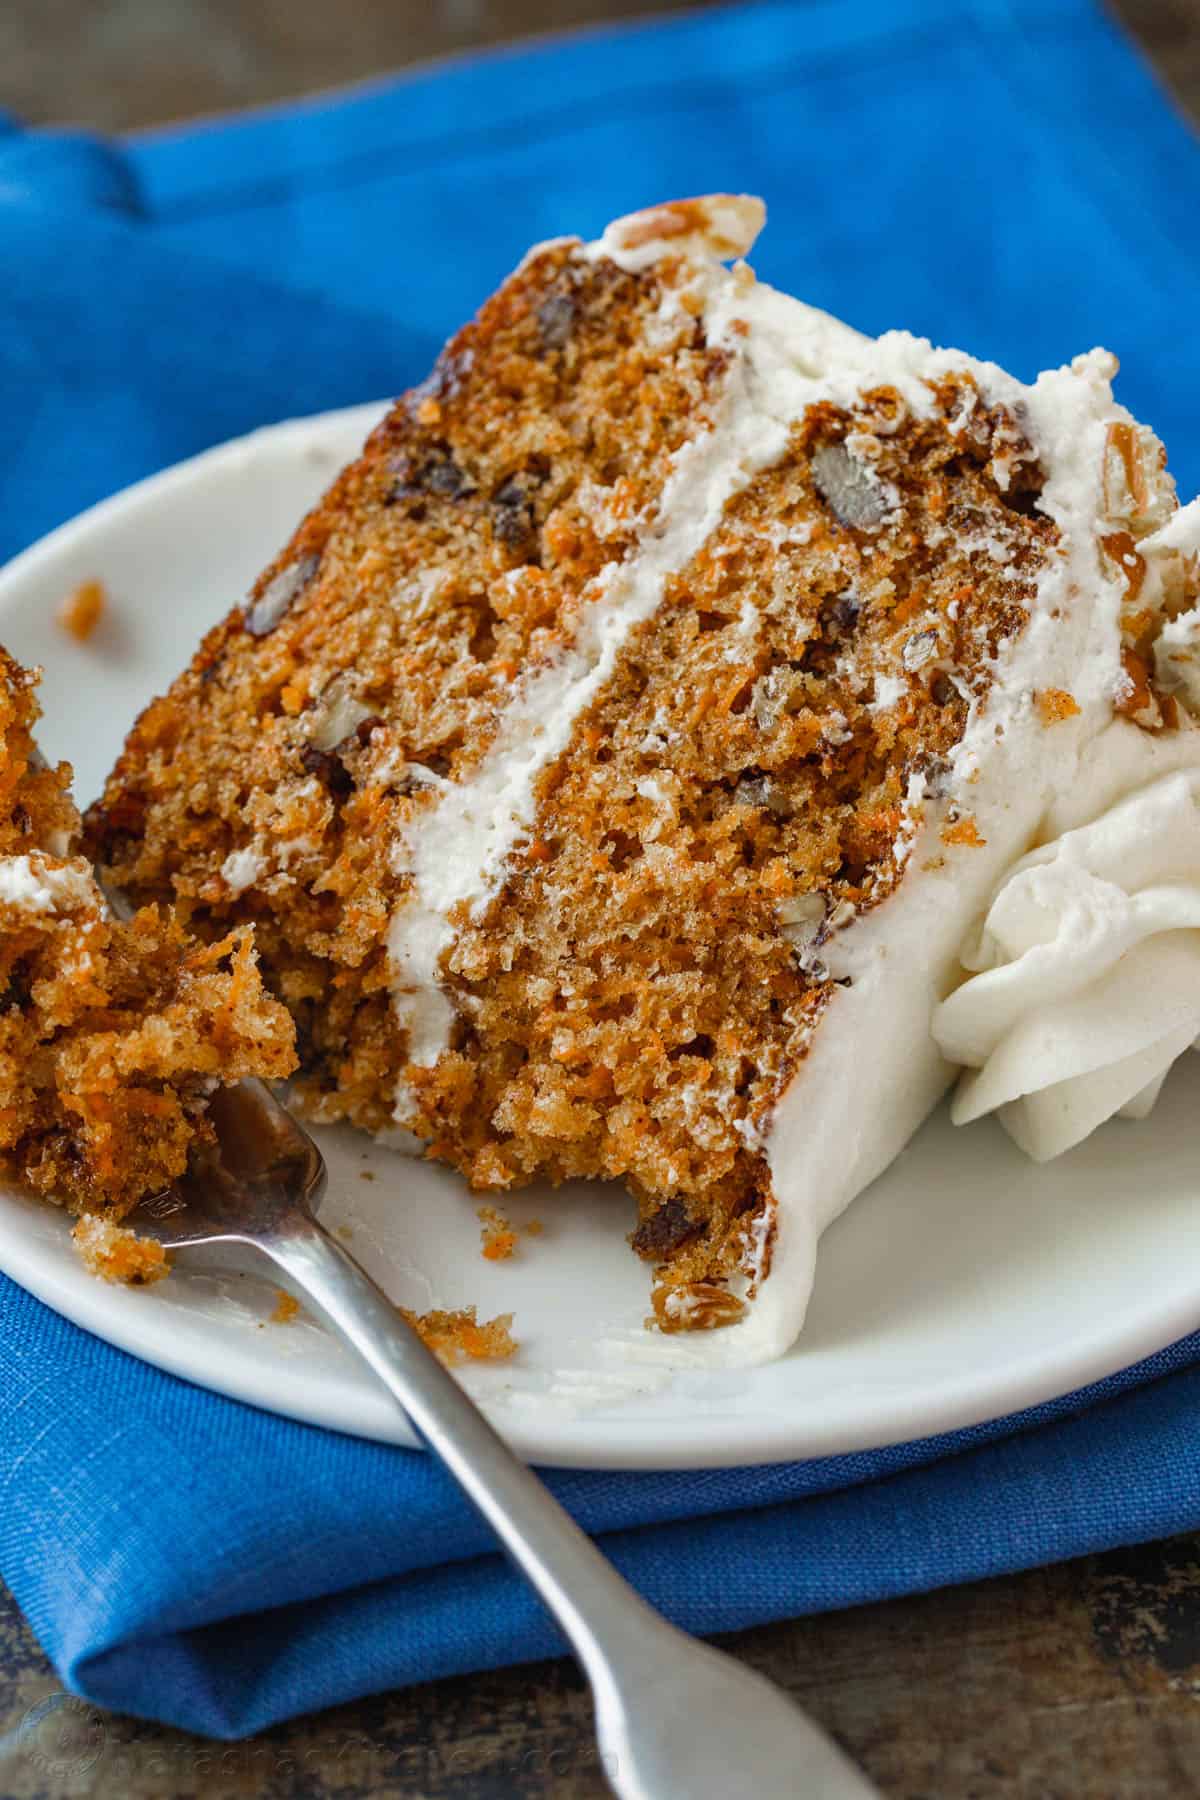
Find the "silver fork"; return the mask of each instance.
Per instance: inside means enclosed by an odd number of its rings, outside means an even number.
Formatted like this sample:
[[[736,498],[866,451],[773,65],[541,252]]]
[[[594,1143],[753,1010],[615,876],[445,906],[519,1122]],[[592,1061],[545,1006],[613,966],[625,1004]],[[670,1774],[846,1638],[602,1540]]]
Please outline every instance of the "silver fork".
[[[142,1206],[128,1222],[176,1253],[207,1244],[249,1245],[262,1252],[310,1297],[388,1388],[423,1441],[442,1460],[561,1627],[590,1680],[602,1768],[618,1800],[723,1800],[742,1792],[763,1800],[863,1800],[878,1793],[825,1734],[776,1687],[732,1658],[670,1626],[628,1585],[527,1466],[519,1461],[369,1275],[314,1216],[326,1181],[323,1159],[314,1143],[261,1082],[249,1081],[217,1092],[210,1105],[217,1143],[170,1193]]]

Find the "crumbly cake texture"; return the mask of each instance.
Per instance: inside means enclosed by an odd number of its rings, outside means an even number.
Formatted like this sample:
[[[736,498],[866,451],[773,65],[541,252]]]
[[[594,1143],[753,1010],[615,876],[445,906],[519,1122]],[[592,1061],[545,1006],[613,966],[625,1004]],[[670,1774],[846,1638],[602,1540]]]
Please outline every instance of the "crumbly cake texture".
[[[1176,505],[1159,444],[1111,399],[1112,358],[1098,351],[1026,388],[992,366],[896,332],[874,341],[760,284],[742,261],[763,219],[758,201],[721,196],[657,207],[611,226],[599,242],[539,246],[444,352],[427,384],[402,399],[271,566],[135,728],[90,822],[91,845],[120,885],[144,900],[173,900],[193,931],[216,939],[253,918],[267,980],[295,1015],[308,1113],[346,1119],[456,1165],[479,1190],[596,1174],[626,1181],[638,1205],[632,1246],[653,1266],[654,1321],[667,1332],[721,1325],[729,1356],[771,1355],[799,1328],[819,1229],[894,1155],[945,1087],[949,1072],[929,1040],[929,1010],[951,985],[957,948],[1001,867],[1031,843],[1048,794],[1114,720],[1150,734],[1192,729],[1180,681],[1164,681],[1159,632],[1192,603],[1193,562],[1157,542]]]
[[[419,1314],[401,1308],[405,1319],[427,1345],[448,1367],[475,1361],[503,1361],[511,1357],[519,1346],[511,1334],[512,1314],[503,1314],[484,1322],[478,1322],[474,1306],[453,1311],[434,1310]]]
[[[170,1272],[169,1258],[163,1246],[154,1239],[140,1236],[137,1232],[101,1214],[85,1213],[78,1218],[73,1231],[74,1244],[91,1274],[116,1284],[144,1287],[164,1277]]]
[[[169,1185],[185,1168],[191,1146],[206,1132],[205,1101],[214,1084],[247,1075],[284,1076],[294,1064],[294,1031],[288,1012],[264,991],[247,926],[236,926],[208,943],[191,938],[167,911],[151,904],[125,924],[109,918],[88,862],[71,852],[80,822],[69,792],[70,768],[44,766],[35,751],[36,677],[0,651],[0,1062],[0,1157],[10,1174],[81,1216],[76,1242],[92,1269],[112,1280],[147,1281],[166,1271],[163,1252],[118,1224],[140,1199]]]

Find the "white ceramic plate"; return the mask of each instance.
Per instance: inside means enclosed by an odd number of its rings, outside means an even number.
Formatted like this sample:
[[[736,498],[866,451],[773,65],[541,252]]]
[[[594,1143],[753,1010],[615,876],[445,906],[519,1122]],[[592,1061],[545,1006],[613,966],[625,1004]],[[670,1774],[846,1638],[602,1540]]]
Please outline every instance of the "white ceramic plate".
[[[522,1349],[509,1365],[470,1368],[463,1378],[510,1440],[533,1460],[579,1466],[666,1468],[770,1461],[863,1449],[974,1423],[1065,1393],[1154,1351],[1200,1324],[1200,1210],[1193,1143],[1200,1059],[1185,1057],[1148,1122],[1111,1124],[1057,1164],[1036,1168],[990,1123],[957,1132],[939,1112],[891,1169],[828,1233],[820,1249],[814,1302],[800,1344],[772,1367],[724,1372],[686,1366],[687,1343],[646,1335],[647,1275],[625,1243],[633,1208],[619,1188],[592,1183],[504,1199],[514,1223],[540,1217],[546,1228],[505,1264],[482,1260],[475,1198],[455,1176],[378,1148],[349,1130],[319,1134],[331,1171],[325,1214],[397,1300],[420,1308],[476,1304],[482,1316],[512,1309]],[[74,764],[81,801],[94,797],[135,713],[184,663],[202,632],[237,599],[381,411],[371,406],[269,429],[180,466],[79,517],[0,572],[0,638],[20,659],[45,666],[43,749]],[[101,1337],[182,1377],[287,1415],[385,1440],[411,1442],[390,1403],[337,1340],[305,1315],[285,1326],[269,1322],[276,1291],[251,1269],[186,1271],[147,1292],[113,1288],[88,1276],[72,1253],[64,1216],[15,1192],[0,1192],[0,1267],[55,1308]],[[77,646],[53,621],[62,596],[91,576],[105,581],[113,606],[92,641]]]

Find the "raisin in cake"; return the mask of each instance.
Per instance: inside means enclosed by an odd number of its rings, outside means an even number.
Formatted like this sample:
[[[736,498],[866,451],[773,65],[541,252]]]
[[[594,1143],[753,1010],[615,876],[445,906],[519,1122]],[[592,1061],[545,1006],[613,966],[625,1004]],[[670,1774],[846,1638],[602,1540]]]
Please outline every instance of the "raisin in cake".
[[[145,1281],[165,1272],[162,1249],[119,1225],[141,1198],[167,1187],[185,1168],[190,1149],[205,1132],[205,1100],[216,1084],[246,1075],[283,1076],[294,1066],[294,1030],[288,1014],[262,987],[248,926],[234,926],[211,942],[191,940],[170,913],[151,905],[126,924],[109,918],[89,863],[70,851],[80,822],[69,793],[70,768],[44,766],[34,748],[35,678],[0,650],[0,1097],[0,1161],[7,1173],[80,1215],[75,1239],[93,1268],[113,1278]]]
[[[491,1191],[542,1177],[604,1176],[626,1182],[638,1206],[632,1247],[652,1266],[654,1317],[666,1332],[724,1326],[705,1341],[721,1359],[769,1356],[800,1328],[820,1230],[899,1150],[952,1078],[929,1028],[934,1007],[962,977],[958,952],[996,884],[1109,728],[1193,744],[1191,712],[1155,678],[1159,627],[1191,603],[1187,557],[1147,550],[1176,507],[1158,443],[1111,398],[1112,357],[1096,351],[1026,387],[996,368],[894,331],[875,341],[761,284],[742,260],[764,219],[758,201],[717,197],[664,205],[615,223],[597,243],[562,240],[536,248],[386,420],[174,685],[139,721],[91,819],[92,843],[118,883],[144,901],[173,899],[195,931],[216,939],[254,919],[266,978],[295,1016],[309,1115],[394,1134]]]

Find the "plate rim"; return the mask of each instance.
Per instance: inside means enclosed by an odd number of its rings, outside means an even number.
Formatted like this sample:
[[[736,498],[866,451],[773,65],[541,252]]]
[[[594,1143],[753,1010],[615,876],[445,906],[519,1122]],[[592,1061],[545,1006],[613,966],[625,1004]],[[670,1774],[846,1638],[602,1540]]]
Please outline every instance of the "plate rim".
[[[7,606],[6,587],[27,575],[42,560],[71,547],[74,538],[94,526],[103,525],[137,503],[169,495],[173,487],[186,485],[208,466],[221,464],[236,454],[249,454],[255,446],[283,442],[288,436],[310,437],[314,428],[334,430],[379,422],[393,402],[387,399],[362,402],[309,415],[294,415],[261,425],[159,469],[93,503],[38,538],[0,565],[0,617]]]

